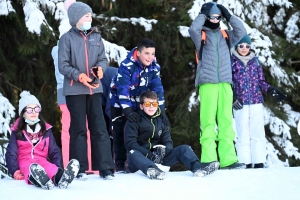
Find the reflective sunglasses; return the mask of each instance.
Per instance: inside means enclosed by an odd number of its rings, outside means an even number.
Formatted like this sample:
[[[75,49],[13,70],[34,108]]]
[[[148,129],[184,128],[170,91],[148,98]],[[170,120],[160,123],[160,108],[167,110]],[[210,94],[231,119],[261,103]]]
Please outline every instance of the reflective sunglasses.
[[[158,105],[158,102],[143,102],[142,105],[143,103],[145,107],[150,107],[152,105],[154,107],[158,107],[159,103]]]
[[[251,46],[249,45],[245,45],[241,44],[237,46],[239,46],[239,48],[244,48],[244,47],[248,49],[250,49]]]
[[[211,20],[218,19],[216,20],[221,20],[222,17],[220,16],[209,16],[208,18]]]
[[[25,108],[26,113],[31,114],[32,114],[34,110],[36,114],[37,113],[40,113],[41,112],[41,108],[37,106],[38,107],[33,108],[29,107]]]

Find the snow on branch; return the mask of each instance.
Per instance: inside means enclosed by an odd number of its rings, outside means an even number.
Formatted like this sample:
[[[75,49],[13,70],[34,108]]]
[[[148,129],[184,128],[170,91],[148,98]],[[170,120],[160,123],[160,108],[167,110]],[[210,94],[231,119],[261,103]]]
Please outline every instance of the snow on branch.
[[[0,16],[3,15],[7,16],[10,12],[16,12],[14,8],[12,7],[11,2],[10,0],[2,0],[0,3]]]
[[[52,30],[52,28],[48,23],[43,13],[40,9],[40,7],[44,8],[45,10],[49,9],[52,13],[53,14],[55,6],[54,2],[47,0],[27,0],[24,7],[23,8],[25,16],[25,20],[26,26],[30,32],[40,35],[41,31],[41,25],[45,25],[47,27],[51,30]]]
[[[139,24],[142,26],[144,26],[145,30],[146,31],[148,32],[152,30],[152,24],[156,24],[158,21],[154,19],[146,19],[142,17],[136,18],[133,17],[129,19],[129,18],[110,17],[110,20],[113,21],[130,22],[134,25]],[[100,16],[96,16],[98,17],[96,18],[109,19],[103,16],[104,15],[99,15]]]
[[[15,109],[11,103],[9,102],[7,98],[5,98],[0,92],[0,134],[4,134],[4,138],[5,136],[7,139],[7,134],[10,133],[11,133],[10,127],[10,123],[11,119],[15,117]]]
[[[126,57],[128,53],[128,52],[123,46],[119,46],[113,43],[111,43],[102,38],[105,47],[105,51],[107,59],[111,62],[117,62],[120,66],[120,64]]]
[[[299,13],[294,13],[290,18],[286,24],[286,28],[285,28],[284,32],[286,36],[287,41],[295,44],[300,43],[300,38],[295,36],[299,35],[299,29],[297,25],[297,24],[299,21]]]

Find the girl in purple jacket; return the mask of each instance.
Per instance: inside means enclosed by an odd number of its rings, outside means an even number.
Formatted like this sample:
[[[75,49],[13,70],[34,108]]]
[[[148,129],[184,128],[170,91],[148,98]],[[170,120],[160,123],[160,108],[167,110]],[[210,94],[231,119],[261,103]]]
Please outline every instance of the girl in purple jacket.
[[[24,91],[20,94],[21,98],[19,101],[19,117],[13,125],[9,143],[7,149],[6,155],[5,156],[9,172],[13,175],[14,179],[19,180],[24,180],[28,184],[32,184],[38,187],[42,187],[44,189],[52,189],[54,186],[54,182],[60,189],[65,189],[72,181],[77,174],[79,168],[79,164],[77,160],[71,160],[65,169],[61,169],[62,159],[60,150],[56,143],[49,124],[45,123],[40,113],[42,109],[41,105],[36,97],[32,95],[27,91]]]
[[[263,74],[263,69],[261,64],[255,54],[254,50],[251,49],[251,40],[249,35],[245,35],[238,43],[232,55],[233,85],[233,104],[237,135],[236,148],[238,158],[240,163],[245,163],[248,168],[252,168],[252,164],[254,168],[263,168],[266,161],[266,143],[264,126],[263,99],[262,92],[266,92],[275,98],[279,103],[285,99],[286,95],[278,89],[271,86],[267,83]]]

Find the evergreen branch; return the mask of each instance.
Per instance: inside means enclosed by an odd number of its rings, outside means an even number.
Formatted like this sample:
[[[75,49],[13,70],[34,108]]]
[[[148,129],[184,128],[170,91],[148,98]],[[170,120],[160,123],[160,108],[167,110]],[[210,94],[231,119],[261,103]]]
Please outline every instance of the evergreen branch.
[[[6,83],[12,87],[13,87],[18,90],[21,91],[23,91],[21,89],[16,86],[12,84],[8,81],[5,81],[5,83]],[[0,76],[3,76],[5,79],[5,76],[1,73],[0,72]]]

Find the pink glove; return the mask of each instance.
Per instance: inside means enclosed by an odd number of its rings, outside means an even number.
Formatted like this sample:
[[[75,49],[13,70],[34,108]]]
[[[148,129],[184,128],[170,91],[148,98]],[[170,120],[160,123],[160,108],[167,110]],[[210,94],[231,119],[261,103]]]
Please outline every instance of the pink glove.
[[[14,179],[17,180],[24,180],[24,176],[22,172],[19,170],[17,170],[14,174]]]
[[[90,79],[86,74],[82,73],[81,73],[78,78],[79,81],[88,87],[92,89],[94,89],[100,86],[98,85],[100,84],[90,84],[88,83],[92,81],[91,77]]]

